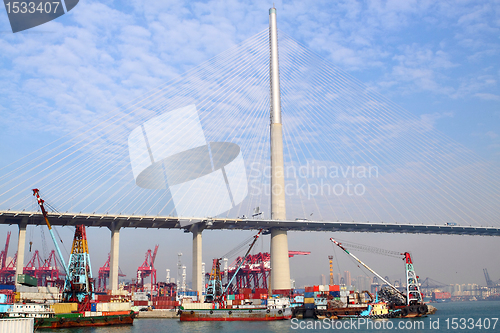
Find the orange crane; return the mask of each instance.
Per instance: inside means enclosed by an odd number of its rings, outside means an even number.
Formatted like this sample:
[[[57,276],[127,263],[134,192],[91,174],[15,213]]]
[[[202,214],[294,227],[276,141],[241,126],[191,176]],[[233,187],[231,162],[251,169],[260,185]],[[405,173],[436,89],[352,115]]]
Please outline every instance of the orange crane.
[[[156,245],[154,252],[150,249],[146,252],[145,260],[141,266],[137,270],[137,284],[138,288],[142,288],[145,280],[150,275],[151,283],[151,290],[156,290],[156,270],[154,266],[154,263],[159,245]]]

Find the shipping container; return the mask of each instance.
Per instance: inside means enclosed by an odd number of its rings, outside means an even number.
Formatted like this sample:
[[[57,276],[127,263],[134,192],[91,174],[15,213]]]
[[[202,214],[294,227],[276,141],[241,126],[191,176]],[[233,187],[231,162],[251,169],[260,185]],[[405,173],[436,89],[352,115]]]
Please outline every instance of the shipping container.
[[[10,285],[0,284],[0,290],[5,290],[16,291],[16,286],[14,285]]]
[[[440,300],[449,299],[451,298],[451,293],[447,292],[432,292],[432,299],[436,300]]]
[[[314,287],[305,287],[304,293],[305,291],[305,293],[310,292],[314,292]]]
[[[67,313],[71,313],[73,311],[77,311],[78,309],[78,303],[54,303],[56,304],[52,304],[51,307],[55,314]]]
[[[314,303],[305,303],[304,305],[305,309],[314,309],[315,307]]]
[[[305,298],[314,298],[314,292],[305,292],[304,295]]]
[[[314,304],[314,298],[304,298],[304,303],[310,303]]]
[[[33,277],[26,274],[19,274],[17,277],[17,282],[22,285],[32,286],[37,287],[38,281],[37,279]],[[38,292],[38,287],[37,290],[36,292]]]
[[[314,290],[312,291],[317,292],[319,291],[319,285],[313,286]]]
[[[329,287],[329,291],[340,291],[340,286],[338,285],[330,285]]]
[[[0,319],[0,332],[11,333],[9,332],[22,333],[30,333],[34,332],[34,318],[17,318],[13,319]]]

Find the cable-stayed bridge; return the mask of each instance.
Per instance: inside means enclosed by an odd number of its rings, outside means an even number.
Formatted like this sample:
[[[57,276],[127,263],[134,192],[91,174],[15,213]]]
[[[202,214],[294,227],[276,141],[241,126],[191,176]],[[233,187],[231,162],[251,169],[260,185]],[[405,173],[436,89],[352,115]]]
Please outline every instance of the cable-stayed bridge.
[[[120,228],[180,228],[193,233],[193,281],[200,280],[201,248],[201,231],[208,229],[265,229],[269,232],[295,230],[454,234],[499,236],[500,179],[498,170],[434,128],[432,117],[416,117],[306,48],[284,33],[279,32],[280,62],[278,93],[273,93],[273,74],[270,81],[269,33],[268,29],[175,79],[72,131],[67,130],[84,118],[70,120],[60,130],[65,135],[29,155],[0,169],[0,224],[19,224],[18,264],[22,265],[26,224],[42,224],[30,189],[39,188],[45,200],[60,211],[50,216],[54,225],[82,224],[108,227],[112,232],[111,258],[111,287],[117,289],[119,234]],[[282,122],[282,170],[269,167],[272,128],[277,116],[271,116],[277,97],[281,96],[280,132]],[[266,212],[268,219],[239,219],[244,215],[251,216],[255,206],[261,211],[277,213],[270,203],[274,192],[273,175],[281,173],[285,203],[278,219]],[[318,221],[307,221],[313,214]]]
[[[278,228],[289,231],[351,232],[390,233],[425,234],[466,235],[485,236],[500,236],[500,229],[493,227],[483,227],[448,225],[424,224],[374,223],[367,222],[296,220],[272,220],[248,218],[190,218],[146,216],[103,215],[89,214],[52,214],[48,215],[52,225],[61,226],[73,226],[79,224],[83,224],[89,227],[105,227],[111,229],[116,225],[125,228],[180,229],[190,233],[195,224],[201,225],[204,230],[255,230],[264,229],[265,233],[274,228]],[[23,220],[30,225],[44,226],[45,222],[42,215],[38,212],[26,212],[2,211],[0,215],[0,224],[22,224]]]

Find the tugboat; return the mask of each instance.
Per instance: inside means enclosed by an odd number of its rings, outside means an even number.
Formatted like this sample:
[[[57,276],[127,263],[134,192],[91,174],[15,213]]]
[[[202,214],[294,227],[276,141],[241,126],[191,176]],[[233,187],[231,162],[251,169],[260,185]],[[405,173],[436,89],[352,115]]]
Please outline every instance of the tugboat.
[[[267,304],[251,304],[248,302],[242,305],[229,305],[227,301],[227,292],[229,287],[247,258],[252,248],[262,232],[262,228],[256,236],[242,260],[232,278],[223,290],[220,268],[220,263],[221,259],[214,259],[210,280],[207,289],[207,293],[205,303],[186,303],[181,305],[180,314],[180,321],[265,321],[284,320],[291,319],[292,315],[289,299],[279,297],[267,299]]]
[[[338,318],[366,317],[377,316],[381,318],[402,317],[406,318],[419,317],[427,314],[429,310],[427,305],[423,302],[423,295],[420,290],[418,280],[418,276],[416,275],[410,253],[397,253],[405,258],[402,259],[405,260],[407,293],[406,295],[369,267],[354,255],[347,250],[345,248],[342,244],[330,238],[331,241],[352,257],[359,263],[379,278],[391,288],[406,301],[406,305],[400,305],[390,304],[384,301],[378,302],[378,293],[376,296],[376,302],[371,304],[369,308],[356,316],[346,315],[339,315]]]

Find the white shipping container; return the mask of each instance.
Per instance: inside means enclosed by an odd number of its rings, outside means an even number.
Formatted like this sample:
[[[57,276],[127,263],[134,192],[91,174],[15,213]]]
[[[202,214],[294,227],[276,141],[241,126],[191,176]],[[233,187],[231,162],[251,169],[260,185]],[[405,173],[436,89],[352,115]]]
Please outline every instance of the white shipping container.
[[[109,303],[96,303],[96,311],[103,312],[107,312],[111,311],[109,309]]]
[[[16,291],[22,293],[38,293],[38,287],[34,287],[22,285],[18,285],[16,288]]]
[[[110,302],[112,303],[108,303],[108,310],[106,311],[130,311],[131,309],[131,303],[129,302]]]
[[[14,319],[0,319],[0,333],[13,333],[11,332],[20,333],[30,333],[34,332],[34,318],[16,318]]]
[[[325,291],[324,286],[325,285],[319,285],[319,291]]]

